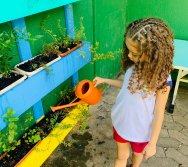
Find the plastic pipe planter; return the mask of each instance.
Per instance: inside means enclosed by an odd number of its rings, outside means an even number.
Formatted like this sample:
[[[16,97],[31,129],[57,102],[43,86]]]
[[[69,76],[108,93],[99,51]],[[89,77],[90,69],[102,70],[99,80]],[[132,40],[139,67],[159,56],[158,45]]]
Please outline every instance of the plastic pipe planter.
[[[2,115],[7,112],[5,111],[8,107],[13,109],[13,110],[17,111],[16,116],[20,115],[28,109],[35,104],[45,96],[59,85],[70,77],[76,72],[90,62],[91,58],[91,54],[89,51],[90,44],[89,42],[85,42],[80,48],[72,52],[49,66],[51,72],[48,73],[45,69],[42,70],[31,77],[28,78],[23,82],[12,89],[8,91],[2,95],[0,97],[1,104],[0,105],[0,128],[2,129],[7,125],[3,122]],[[84,52],[84,56],[79,54]]]
[[[40,64],[39,67],[40,68],[34,69],[36,70],[29,72],[31,71],[26,71],[20,68],[19,66],[23,65],[27,63],[30,65],[28,66],[33,66],[37,65],[38,66],[38,63],[41,63],[42,60],[39,59],[36,63],[37,63],[36,65],[34,61],[34,60],[39,57],[40,57],[42,58],[43,56],[50,57],[46,55],[38,55],[28,60],[24,61],[20,63],[15,66],[15,70],[24,75],[26,75],[30,77],[35,74],[44,69],[44,68],[49,66],[54,63],[60,59],[61,59],[58,55],[57,58],[53,59],[53,60],[46,64]],[[29,61],[32,62],[33,60],[33,64],[28,63]]]
[[[11,72],[14,73],[16,75],[21,75],[19,79],[9,85],[1,90],[0,91],[0,95],[1,95],[14,87],[19,84],[27,78],[27,76],[17,73],[19,72],[13,71]],[[0,78],[0,81],[3,77],[2,75]],[[4,82],[3,80],[2,82]]]
[[[69,54],[75,50],[82,46],[82,41],[79,41],[76,46],[69,50],[63,53],[59,53],[58,56],[63,57],[67,55],[68,54]]]
[[[30,166],[37,167],[41,166],[44,162],[51,154],[55,149],[63,140],[68,134],[71,130],[82,117],[82,112],[87,110],[87,112],[89,108],[87,104],[83,107],[82,108],[82,104],[80,108],[80,106],[76,106],[66,117],[65,119],[54,128],[48,136],[41,141],[37,143],[34,148],[27,153],[17,164],[15,167],[26,167]],[[84,110],[80,110],[81,107],[81,109],[84,108]]]

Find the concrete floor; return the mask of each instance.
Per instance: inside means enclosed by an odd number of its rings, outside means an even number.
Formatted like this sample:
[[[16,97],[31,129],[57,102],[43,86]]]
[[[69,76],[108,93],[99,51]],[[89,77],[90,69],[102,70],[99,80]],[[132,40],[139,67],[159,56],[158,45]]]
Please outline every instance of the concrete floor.
[[[112,106],[119,91],[117,88],[109,87],[103,95],[102,101],[96,106],[91,106],[89,111],[91,115],[87,122],[87,128],[82,133],[79,129],[79,126],[76,126],[72,131],[66,138],[65,142],[73,145],[69,147],[65,147],[65,144],[60,144],[59,146],[49,158],[43,165],[43,167],[113,167],[115,155],[116,155],[116,145],[112,137],[112,127],[110,115],[110,111]],[[174,112],[173,114],[165,113],[165,118],[157,146],[157,152],[155,156],[146,161],[143,161],[141,167],[188,167],[188,89],[179,87],[178,94],[176,100]],[[130,164],[131,162],[131,157],[127,163]]]

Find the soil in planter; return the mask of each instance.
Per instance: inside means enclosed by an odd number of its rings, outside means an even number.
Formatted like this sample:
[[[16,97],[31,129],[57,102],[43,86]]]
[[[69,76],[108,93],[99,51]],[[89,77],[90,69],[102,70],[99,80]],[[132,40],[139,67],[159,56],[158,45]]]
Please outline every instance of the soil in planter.
[[[67,114],[68,113],[63,111],[65,110],[59,110],[61,111],[52,112],[48,112],[42,120],[37,124],[36,124],[32,127],[29,129],[31,130],[35,129],[37,131],[34,135],[39,133],[39,129],[40,131],[40,135],[41,139],[45,138],[51,131],[54,127],[56,123],[60,123],[66,116]],[[37,143],[27,143],[26,140],[27,138],[22,137],[20,140],[21,140],[21,144],[18,146],[16,146],[16,149],[12,151],[9,152],[6,156],[1,159],[0,160],[0,167],[12,167],[18,163],[36,144]],[[59,103],[66,104],[67,104],[71,102],[75,97],[75,95],[73,91],[69,93],[69,98],[65,98]],[[30,131],[28,130],[25,134],[26,134]]]
[[[4,77],[0,78],[0,90],[1,90],[5,88],[13,83],[23,77],[24,76],[16,73],[11,72],[9,77]]]
[[[47,55],[40,55],[36,57],[33,59],[29,60],[24,63],[19,65],[18,67],[17,65],[18,68],[23,70],[27,72],[32,72],[39,68],[45,64],[49,63],[50,62],[58,57],[56,54],[53,54],[49,56]]]
[[[63,44],[63,45],[59,47],[59,50],[63,53],[68,52],[66,51],[70,50],[78,45],[79,43],[78,44],[74,43],[74,42],[73,40],[67,48],[65,44]],[[80,43],[81,43],[81,42],[80,41]]]

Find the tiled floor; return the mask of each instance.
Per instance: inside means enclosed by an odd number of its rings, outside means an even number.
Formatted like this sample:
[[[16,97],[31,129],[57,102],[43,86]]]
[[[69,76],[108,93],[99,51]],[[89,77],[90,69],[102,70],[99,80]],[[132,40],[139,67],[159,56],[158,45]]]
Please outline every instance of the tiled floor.
[[[80,134],[80,131],[78,131],[78,126],[74,128],[67,138],[66,142],[73,142],[75,134],[82,136],[80,147],[75,147],[76,144],[73,144],[72,147],[65,149],[61,144],[45,163],[44,166],[65,167],[103,167],[113,167],[115,155],[116,155],[116,147],[115,143],[112,138],[112,127],[110,115],[110,110],[120,89],[109,87],[103,96],[103,100],[96,106],[92,106],[90,109],[91,117],[87,120],[88,127],[85,131]],[[157,154],[148,160],[143,162],[141,166],[144,167],[188,167],[188,88],[180,88],[177,97],[173,114],[165,113],[165,117],[159,140],[157,146]],[[84,134],[86,138],[86,136],[90,136],[88,139],[84,140]],[[69,151],[75,149],[72,153]],[[131,162],[130,158],[128,163],[132,163]],[[68,151],[70,153],[68,158],[67,154],[68,156]]]

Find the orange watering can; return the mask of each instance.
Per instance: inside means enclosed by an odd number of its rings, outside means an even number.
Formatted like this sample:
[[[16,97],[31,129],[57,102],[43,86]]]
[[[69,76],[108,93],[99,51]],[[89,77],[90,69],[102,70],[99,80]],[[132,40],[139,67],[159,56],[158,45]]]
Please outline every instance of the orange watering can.
[[[76,97],[71,103],[65,105],[59,106],[51,107],[51,109],[54,113],[56,110],[60,110],[64,108],[74,106],[80,104],[87,104],[94,105],[98,103],[101,100],[102,96],[102,90],[104,86],[104,84],[101,85],[100,88],[98,88],[94,86],[96,82],[92,82],[89,80],[81,80],[76,87],[75,91]],[[75,102],[78,98],[82,100],[79,100],[81,101]]]

